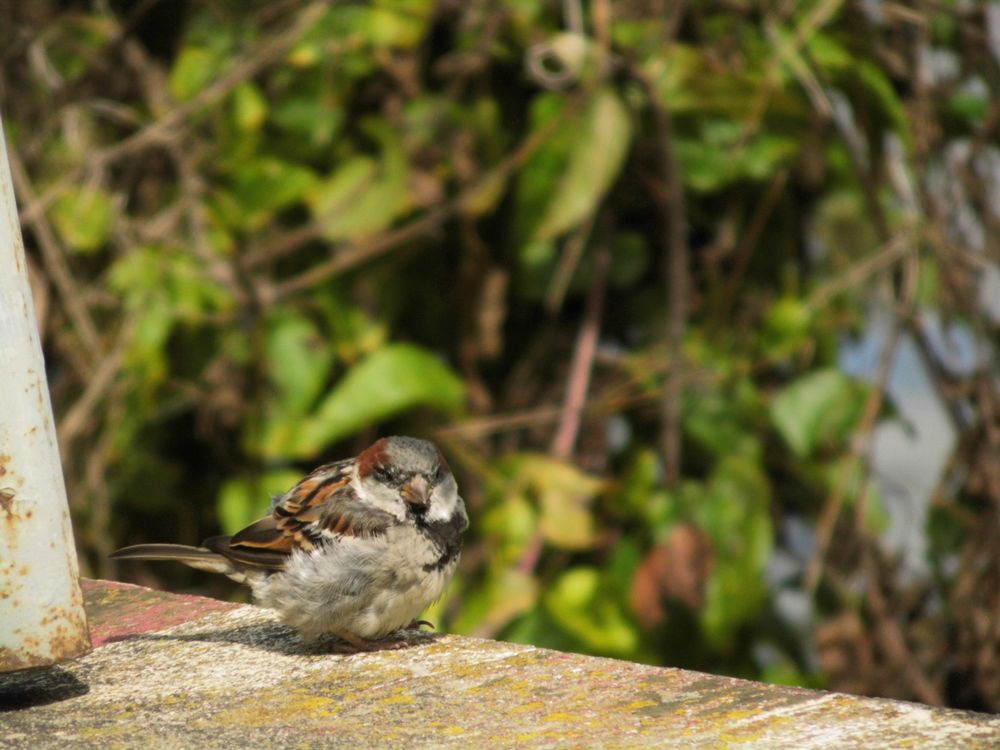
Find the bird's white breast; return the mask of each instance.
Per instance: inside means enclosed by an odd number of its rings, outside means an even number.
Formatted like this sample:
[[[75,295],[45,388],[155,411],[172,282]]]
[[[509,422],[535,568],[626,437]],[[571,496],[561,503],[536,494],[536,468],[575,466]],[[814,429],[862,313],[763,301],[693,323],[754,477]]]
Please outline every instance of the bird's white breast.
[[[390,528],[383,537],[371,538],[340,537],[310,552],[296,551],[283,570],[253,584],[255,597],[261,604],[277,610],[284,620],[295,627],[308,639],[328,633],[346,632],[354,636],[371,639],[383,637],[409,624],[443,593],[455,570],[457,557],[440,566],[433,565],[441,555],[440,549],[409,525]]]

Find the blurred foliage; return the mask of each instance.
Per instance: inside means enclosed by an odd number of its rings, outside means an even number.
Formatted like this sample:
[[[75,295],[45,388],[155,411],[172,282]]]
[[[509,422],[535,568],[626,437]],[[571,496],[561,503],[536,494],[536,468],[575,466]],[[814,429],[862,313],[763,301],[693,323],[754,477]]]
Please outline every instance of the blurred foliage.
[[[42,2],[0,9],[1,94],[84,570],[227,595],[228,582],[164,566],[114,568],[105,554],[123,543],[197,540],[242,526],[313,464],[355,453],[380,433],[416,434],[439,441],[457,473],[473,519],[460,572],[446,600],[428,614],[442,629],[758,678],[1000,711],[1000,565],[996,543],[1000,519],[1000,412],[995,373],[997,254],[1000,94],[995,5],[971,2],[658,3],[384,0],[363,3]],[[873,436],[902,410],[888,382],[900,343],[915,347],[956,434],[929,509],[926,573],[908,575],[885,539],[884,487],[872,470]],[[879,318],[889,321],[862,379],[843,368],[842,355]],[[928,317],[957,324],[978,353],[973,365],[956,369]]]

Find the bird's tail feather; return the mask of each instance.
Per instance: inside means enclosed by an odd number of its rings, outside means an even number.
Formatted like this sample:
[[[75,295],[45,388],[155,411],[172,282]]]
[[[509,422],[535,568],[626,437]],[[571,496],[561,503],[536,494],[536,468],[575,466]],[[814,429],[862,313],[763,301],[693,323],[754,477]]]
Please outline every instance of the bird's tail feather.
[[[122,548],[108,555],[113,559],[158,560],[167,560],[180,562],[192,568],[225,575],[238,581],[244,580],[244,574],[233,565],[226,557],[204,548],[175,544],[141,544]]]

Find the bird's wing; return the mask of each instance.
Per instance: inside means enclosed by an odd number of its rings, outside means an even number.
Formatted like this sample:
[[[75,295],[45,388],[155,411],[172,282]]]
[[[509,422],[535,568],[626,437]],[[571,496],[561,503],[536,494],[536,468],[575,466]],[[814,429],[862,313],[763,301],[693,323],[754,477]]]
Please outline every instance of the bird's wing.
[[[371,508],[358,497],[350,483],[354,463],[351,459],[319,467],[274,502],[271,515],[257,521],[231,537],[215,537],[206,541],[203,546],[237,562],[268,569],[280,569],[289,555],[297,549],[312,550],[326,538],[332,539],[339,536],[372,537],[380,535],[397,520],[389,513]]]

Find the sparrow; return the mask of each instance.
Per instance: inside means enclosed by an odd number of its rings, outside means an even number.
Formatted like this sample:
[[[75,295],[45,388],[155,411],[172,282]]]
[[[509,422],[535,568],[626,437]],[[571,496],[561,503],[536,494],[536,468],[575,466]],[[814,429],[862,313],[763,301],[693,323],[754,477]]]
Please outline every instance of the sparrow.
[[[431,442],[410,437],[393,436],[378,440],[358,456],[320,466],[286,492],[273,498],[270,514],[233,535],[212,536],[197,547],[173,544],[140,544],[119,549],[110,555],[111,559],[174,560],[200,570],[218,573],[250,586],[256,603],[276,610],[282,620],[296,628],[305,640],[313,641],[332,634],[359,651],[393,647],[382,640],[410,624],[445,591],[459,560],[462,533],[468,528],[468,516],[453,475],[439,449]]]

